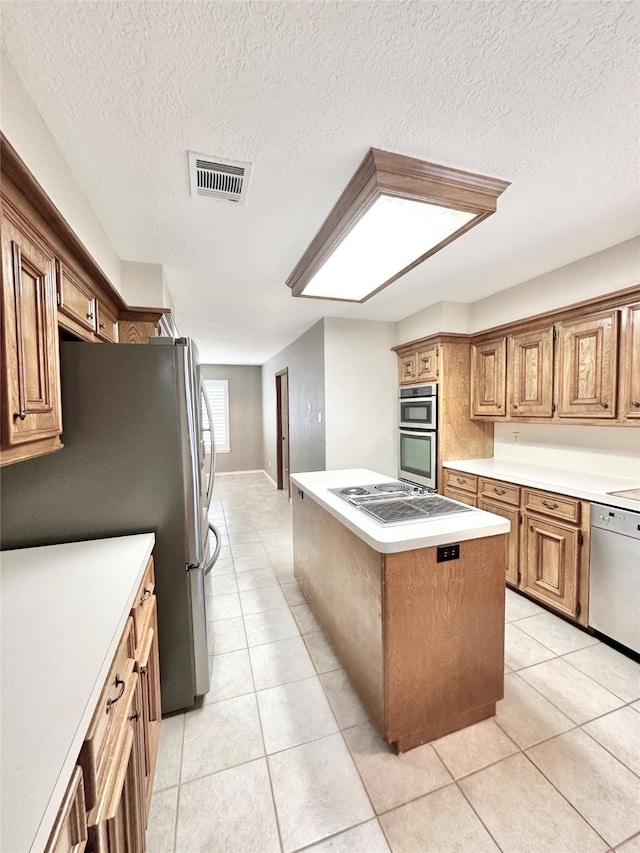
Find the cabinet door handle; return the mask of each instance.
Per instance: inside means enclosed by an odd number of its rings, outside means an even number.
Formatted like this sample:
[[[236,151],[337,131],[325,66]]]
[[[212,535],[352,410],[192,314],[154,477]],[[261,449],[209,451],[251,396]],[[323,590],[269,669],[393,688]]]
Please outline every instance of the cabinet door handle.
[[[128,719],[131,721],[134,721],[140,718],[140,714],[139,710],[134,713],[130,714]]]
[[[545,500],[542,500],[542,504],[546,507],[550,509],[554,509],[558,508],[559,504],[557,503]]]
[[[456,479],[458,483],[463,484],[465,483],[465,480],[463,478],[459,477],[456,478]]]
[[[609,404],[606,402],[601,402],[601,404],[602,408],[607,409],[609,408]]]
[[[149,599],[152,593],[150,589],[146,588],[145,588],[142,596],[141,597],[139,601],[139,605],[142,605],[145,601]]]
[[[18,420],[24,421],[26,418],[26,414],[25,410],[20,410],[20,411],[14,414],[14,420],[20,419]]]
[[[87,315],[87,319],[92,320],[94,319],[94,314],[92,313],[88,313]]]
[[[104,329],[106,328],[106,324],[104,323],[100,323],[99,326],[100,329]]]
[[[119,701],[122,697],[124,693],[125,689],[125,682],[116,675],[115,680],[114,687],[120,687],[120,691],[116,697],[112,699],[111,698],[107,699],[107,706],[106,713],[109,713],[113,705]]]
[[[640,401],[633,401],[632,400],[631,405],[636,408],[640,408]]]
[[[500,495],[504,495],[506,490],[501,488],[495,487],[494,490],[495,494]]]
[[[513,405],[513,409],[517,409],[518,408],[518,404],[514,403]]]

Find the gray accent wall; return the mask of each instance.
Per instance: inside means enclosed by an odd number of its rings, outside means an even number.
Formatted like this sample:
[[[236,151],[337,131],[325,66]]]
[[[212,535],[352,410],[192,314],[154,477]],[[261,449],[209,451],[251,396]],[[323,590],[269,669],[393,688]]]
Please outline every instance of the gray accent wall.
[[[230,452],[216,454],[216,472],[224,472],[262,469],[263,442],[262,437],[262,391],[261,368],[257,366],[223,365],[210,365],[202,364],[201,369],[203,379],[227,379],[229,383],[229,410]]]
[[[325,437],[324,414],[325,409],[324,320],[321,320],[262,366],[263,434],[263,468],[273,480],[277,482],[277,449],[276,374],[288,367],[289,385],[289,417],[290,469],[292,473],[325,469]]]

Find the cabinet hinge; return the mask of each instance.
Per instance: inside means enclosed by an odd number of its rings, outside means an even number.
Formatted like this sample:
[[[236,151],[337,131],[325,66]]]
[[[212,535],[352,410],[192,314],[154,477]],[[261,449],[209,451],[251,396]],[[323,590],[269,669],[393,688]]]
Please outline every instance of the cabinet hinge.
[[[554,328],[553,333],[553,339],[554,341],[558,339],[558,333],[557,329]]]
[[[583,534],[581,530],[579,530],[578,533],[578,543],[579,545],[583,545],[584,539]]]
[[[552,406],[552,411],[555,412],[557,411],[557,405],[554,403]]]
[[[439,349],[440,348],[436,347],[436,357],[440,356],[439,355]]]
[[[520,585],[521,581],[521,572],[522,571],[518,570],[517,575],[517,584]]]
[[[60,293],[58,290],[56,293],[56,300],[58,307],[60,304]]]
[[[576,616],[580,616],[581,612],[581,605],[578,601],[576,608]]]
[[[522,512],[519,511],[518,514],[518,524],[522,524],[523,523],[523,519]]]

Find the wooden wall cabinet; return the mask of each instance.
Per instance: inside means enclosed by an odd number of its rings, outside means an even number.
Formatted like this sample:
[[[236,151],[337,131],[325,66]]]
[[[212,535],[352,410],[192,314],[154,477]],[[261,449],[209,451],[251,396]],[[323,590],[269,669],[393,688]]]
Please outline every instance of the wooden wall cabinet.
[[[165,334],[176,335],[175,324],[168,320],[164,309],[129,307],[117,292],[4,137],[0,133],[0,147],[2,170],[2,213],[0,221],[2,244],[2,357],[0,364],[2,391],[0,464],[5,465],[35,457],[61,448],[62,421],[58,345],[58,328],[90,343],[117,342],[145,343],[156,334],[161,323]],[[119,335],[120,322],[125,333]]]
[[[394,348],[398,356],[400,384],[414,384],[418,382],[438,382],[438,434],[437,457],[437,482],[440,486],[444,481],[443,462],[452,459],[485,458],[493,455],[493,423],[475,421],[470,418],[470,343],[467,335],[438,335]],[[409,365],[413,365],[412,381],[402,382]],[[418,370],[422,371],[418,381]]]
[[[623,313],[621,342],[622,366],[621,376],[620,417],[631,422],[637,422],[640,418],[640,303],[628,307]]]
[[[54,256],[47,246],[11,206],[3,203],[1,224],[2,240],[2,359],[3,369],[2,394],[1,463],[6,464],[57,450],[62,447],[60,439],[62,428],[55,280]]]
[[[588,625],[589,503],[563,495],[522,487],[516,484],[471,475],[446,468],[445,495],[454,499],[471,503],[470,498],[475,498],[477,507],[505,518],[511,522],[506,573],[506,582],[554,610],[584,626]],[[477,481],[477,492],[473,487]]]
[[[508,411],[513,418],[540,417],[550,418],[553,413],[553,353],[554,331],[553,326],[543,330],[508,336]]]
[[[472,336],[471,411],[473,418],[505,422],[561,423],[640,426],[640,305],[637,301],[640,289],[636,287],[564,309],[501,327],[504,337],[497,335],[497,329]],[[506,393],[503,398],[503,378],[506,374]],[[506,340],[506,352],[503,357],[503,344]]]
[[[503,337],[497,340],[471,345],[471,381],[472,385],[471,402],[471,412],[473,417],[494,416],[504,416],[506,409],[506,338]]]
[[[556,377],[558,418],[615,419],[617,399],[618,311],[603,313],[581,321],[558,324],[558,355]]]

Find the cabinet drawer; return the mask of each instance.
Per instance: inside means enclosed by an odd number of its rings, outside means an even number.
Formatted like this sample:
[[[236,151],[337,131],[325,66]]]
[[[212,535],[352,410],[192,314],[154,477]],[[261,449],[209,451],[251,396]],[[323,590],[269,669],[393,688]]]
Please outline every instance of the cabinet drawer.
[[[114,315],[105,308],[102,304],[98,303],[97,310],[97,333],[100,338],[109,342],[118,342],[118,332],[117,321]]]
[[[44,853],[81,853],[85,850],[87,839],[87,825],[82,768],[76,766],[62,803],[53,829]]]
[[[59,312],[75,321],[82,327],[88,331],[94,332],[96,328],[96,300],[92,295],[89,287],[65,263],[57,263],[58,280]]]
[[[445,497],[447,497],[465,504],[475,507],[478,505],[478,500],[476,495],[460,490],[446,486],[445,491]]]
[[[520,501],[520,487],[512,484],[499,481],[481,478],[479,486],[479,493],[482,497],[500,501],[514,506],[518,506]]]
[[[579,500],[568,498],[564,496],[559,496],[552,493],[548,493],[529,490],[525,490],[524,506],[528,510],[549,516],[578,524],[580,521],[580,515],[581,505]]]
[[[145,573],[135,598],[131,613],[133,620],[133,644],[134,648],[138,653],[145,634],[145,630],[149,620],[155,583],[153,558],[150,557],[146,568]]]
[[[121,722],[121,712],[124,694],[128,691],[130,682],[135,678],[133,655],[133,620],[129,617],[121,639],[81,750],[78,762],[82,768],[85,781],[85,793],[87,809],[92,809],[107,776],[114,741],[117,737]]]
[[[477,476],[467,474],[447,469],[445,469],[445,484],[447,488],[452,488],[456,490],[461,490],[476,493],[478,480]]]

